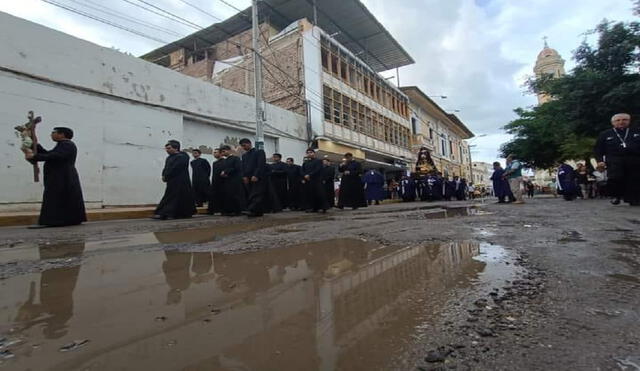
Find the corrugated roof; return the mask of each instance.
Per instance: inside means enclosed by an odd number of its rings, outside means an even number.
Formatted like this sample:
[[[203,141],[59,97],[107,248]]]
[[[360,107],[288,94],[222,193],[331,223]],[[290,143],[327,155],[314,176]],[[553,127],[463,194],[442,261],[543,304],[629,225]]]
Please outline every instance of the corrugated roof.
[[[415,63],[412,58],[359,0],[317,0],[318,26],[358,56],[377,72],[383,71]],[[231,35],[237,34],[251,28],[251,7],[222,22],[215,24],[179,40],[145,54],[141,57],[148,60],[157,59],[179,48],[193,49],[194,45],[200,48],[223,41]],[[261,0],[260,5],[260,18],[282,28],[299,19],[306,18],[313,21],[313,0]]]

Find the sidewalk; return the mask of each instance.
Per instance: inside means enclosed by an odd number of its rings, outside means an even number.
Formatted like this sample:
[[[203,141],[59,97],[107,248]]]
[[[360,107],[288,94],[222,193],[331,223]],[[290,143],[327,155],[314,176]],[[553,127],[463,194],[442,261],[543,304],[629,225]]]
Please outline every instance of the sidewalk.
[[[89,222],[98,221],[137,219],[141,219],[150,218],[153,214],[155,207],[151,206],[142,206],[140,207],[119,207],[99,209],[87,209],[87,218]],[[39,211],[27,211],[25,212],[0,212],[0,227],[31,225],[37,224],[39,215]],[[399,203],[399,200],[384,200],[381,204],[388,204]],[[200,207],[197,214],[207,214],[207,208],[205,207]]]
[[[86,211],[88,222],[98,221],[136,219],[150,218],[153,214],[155,207],[121,207],[117,208],[89,209]],[[0,213],[0,227],[16,226],[37,224],[39,215],[39,211],[31,211],[27,212],[6,212]],[[207,210],[206,207],[198,208],[198,214],[206,214]]]

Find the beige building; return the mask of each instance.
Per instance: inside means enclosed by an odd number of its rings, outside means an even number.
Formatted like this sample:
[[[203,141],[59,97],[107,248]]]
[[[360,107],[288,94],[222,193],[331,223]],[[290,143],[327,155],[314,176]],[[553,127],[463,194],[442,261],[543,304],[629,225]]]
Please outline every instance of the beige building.
[[[414,63],[413,59],[358,0],[325,0],[317,3],[318,24],[311,22],[314,17],[313,7],[305,0],[262,0],[260,4],[261,37],[260,42],[264,83],[263,92],[264,101],[306,116],[309,143],[334,160],[340,160],[345,152],[351,152],[368,167],[382,168],[392,172],[408,169],[415,161],[411,146],[412,136],[408,96],[379,75],[380,72]],[[254,95],[254,70],[251,43],[250,8],[226,20],[146,54],[143,58],[242,94]]]
[[[556,78],[564,75],[565,71],[564,66],[565,62],[557,51],[549,47],[545,37],[544,47],[539,53],[534,67],[534,71],[536,78],[540,78],[546,75],[550,75]],[[551,98],[550,96],[541,93],[537,95],[539,105],[548,102]]]
[[[490,178],[493,173],[493,165],[489,163],[483,162],[472,162],[472,180],[474,184],[491,185],[491,181]]]
[[[422,147],[428,148],[439,171],[445,176],[458,176],[471,180],[472,171],[469,147],[465,140],[473,137],[474,135],[457,116],[446,112],[430,98],[416,86],[407,86],[400,89],[409,97],[410,103],[412,139],[411,143],[412,149],[415,153]]]

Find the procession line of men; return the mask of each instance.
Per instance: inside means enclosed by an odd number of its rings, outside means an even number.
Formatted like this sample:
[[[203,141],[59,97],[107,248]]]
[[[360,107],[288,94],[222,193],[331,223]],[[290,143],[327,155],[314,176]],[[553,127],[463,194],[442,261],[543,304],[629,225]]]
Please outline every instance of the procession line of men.
[[[168,155],[161,177],[166,184],[165,194],[156,209],[154,218],[161,219],[190,217],[196,213],[196,206],[208,202],[209,214],[240,215],[246,210],[251,218],[284,209],[326,212],[333,205],[335,170],[330,162],[317,159],[315,150],[308,148],[303,166],[295,165],[292,158],[288,158],[286,165],[281,162],[282,156],[274,153],[272,164],[267,165],[264,151],[253,148],[250,139],[241,139],[240,144],[245,152],[241,158],[235,156],[227,144],[213,151],[216,161],[211,165],[202,158],[199,150],[193,150],[194,158],[190,165],[188,153],[182,152],[178,141],[171,140],[164,146]],[[73,141],[73,130],[66,127],[54,127],[50,137],[57,145],[49,151],[38,145],[37,152],[25,150],[25,159],[31,163],[44,162],[44,192],[38,224],[31,228],[77,225],[87,220],[80,181],[75,165],[77,149]],[[611,120],[612,128],[601,132],[594,150],[599,169],[606,170],[608,177],[607,191],[613,197],[612,204],[617,205],[624,201],[633,206],[640,206],[640,128],[630,126],[631,116],[625,113],[613,115]],[[348,152],[338,169],[342,175],[337,207],[363,208],[373,201],[378,202],[383,198],[384,177],[378,171],[370,170],[364,176],[366,187],[362,182],[363,168]],[[463,179],[445,180],[437,171],[428,153],[418,157],[425,160],[418,166],[429,174],[418,180],[404,176],[399,185],[399,193],[405,202],[414,200],[417,196],[424,200],[463,199],[466,186]],[[506,169],[502,170],[499,163],[494,163],[494,190],[500,202],[512,201],[522,204],[522,164],[512,156],[508,156]],[[576,187],[571,168],[563,164],[558,170],[558,189],[570,198]],[[189,164],[192,168],[193,183],[189,176]]]
[[[272,157],[272,163],[267,164],[265,151],[254,148],[250,139],[243,138],[239,143],[244,152],[241,157],[236,156],[228,144],[214,150],[213,155],[216,160],[212,165],[202,158],[200,150],[192,150],[194,159],[191,163],[193,181],[189,180],[188,155],[180,149],[180,143],[174,140],[169,141],[165,147],[168,155],[162,175],[162,180],[167,183],[165,193],[154,214],[154,219],[173,219],[190,217],[196,213],[196,206],[202,206],[206,201],[209,215],[239,216],[245,213],[250,217],[258,217],[268,212],[278,212],[287,208],[291,210],[303,210],[307,212],[325,212],[332,207],[355,209],[368,206],[362,179],[363,172],[361,164],[354,160],[352,153],[346,153],[338,171],[342,174],[337,205],[334,205],[335,199],[334,181],[336,176],[335,169],[328,159],[318,160],[315,149],[308,149],[302,166],[296,165],[293,158],[288,158],[283,164],[281,154],[275,153]],[[384,179],[381,174],[382,181],[365,183],[370,189],[379,183],[381,195]]]

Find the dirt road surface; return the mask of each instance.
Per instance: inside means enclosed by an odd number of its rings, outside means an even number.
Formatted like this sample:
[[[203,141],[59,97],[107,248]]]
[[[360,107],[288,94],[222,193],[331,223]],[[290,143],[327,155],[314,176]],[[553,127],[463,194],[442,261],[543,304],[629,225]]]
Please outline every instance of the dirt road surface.
[[[521,206],[454,202],[443,204],[413,203],[376,206],[358,210],[335,210],[325,215],[287,212],[250,221],[245,218],[201,217],[178,221],[122,221],[91,223],[79,227],[39,230],[0,228],[0,370],[447,370],[640,370],[640,209],[594,200],[570,202],[542,197]]]

